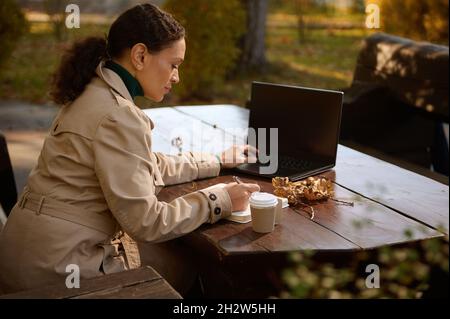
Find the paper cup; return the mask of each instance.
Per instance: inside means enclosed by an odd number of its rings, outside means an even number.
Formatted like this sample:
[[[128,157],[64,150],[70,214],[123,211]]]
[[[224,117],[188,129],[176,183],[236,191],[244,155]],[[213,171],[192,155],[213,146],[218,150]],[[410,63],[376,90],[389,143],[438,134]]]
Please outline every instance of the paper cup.
[[[252,221],[252,227],[255,232],[262,233],[266,233],[274,231],[275,220],[277,209],[278,202],[277,197],[273,195],[268,193],[258,192],[253,192],[249,200],[250,207],[251,211]]]
[[[276,225],[280,224],[282,215],[282,200],[281,198],[277,198],[277,204],[276,208],[275,225]]]

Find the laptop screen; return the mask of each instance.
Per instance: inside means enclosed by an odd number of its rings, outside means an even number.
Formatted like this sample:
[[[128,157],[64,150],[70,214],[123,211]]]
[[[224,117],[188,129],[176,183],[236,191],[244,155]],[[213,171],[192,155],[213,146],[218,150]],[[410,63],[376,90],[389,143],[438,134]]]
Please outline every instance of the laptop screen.
[[[335,163],[339,133],[343,96],[342,92],[306,88],[291,86],[257,82],[252,82],[250,109],[250,118],[249,127],[255,129],[258,143],[261,143],[257,128],[266,128],[266,150],[270,151],[270,128],[278,128],[278,156],[286,156],[318,162],[322,165]]]

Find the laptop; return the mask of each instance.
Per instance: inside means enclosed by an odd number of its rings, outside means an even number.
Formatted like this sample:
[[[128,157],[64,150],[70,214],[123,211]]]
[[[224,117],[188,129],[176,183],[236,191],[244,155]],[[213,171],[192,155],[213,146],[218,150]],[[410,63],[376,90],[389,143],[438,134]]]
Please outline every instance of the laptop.
[[[293,182],[314,175],[321,173],[334,167],[336,162],[337,147],[339,139],[343,98],[344,92],[259,82],[253,82],[251,90],[248,143],[259,149],[258,162],[242,164],[235,168],[239,172],[271,178],[276,176],[287,177]]]

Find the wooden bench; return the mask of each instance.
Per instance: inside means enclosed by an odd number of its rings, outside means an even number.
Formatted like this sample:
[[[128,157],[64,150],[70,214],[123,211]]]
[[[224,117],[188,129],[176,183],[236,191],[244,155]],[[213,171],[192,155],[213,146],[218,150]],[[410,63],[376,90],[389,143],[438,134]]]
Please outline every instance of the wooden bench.
[[[359,53],[351,87],[345,90],[344,105],[342,117],[340,142],[345,145],[371,155],[415,171],[429,170],[433,165],[433,171],[448,176],[448,147],[445,135],[444,122],[448,129],[448,95],[449,85],[448,81],[449,53],[448,47],[429,43],[419,42],[382,33],[376,33],[366,38]]]
[[[1,295],[0,299],[100,299],[178,299],[182,299],[181,295],[173,288],[169,285],[165,279],[151,267],[146,266],[137,269],[116,273],[94,278],[82,280],[80,282],[80,288],[68,288],[63,284],[59,283],[43,287],[11,294]]]

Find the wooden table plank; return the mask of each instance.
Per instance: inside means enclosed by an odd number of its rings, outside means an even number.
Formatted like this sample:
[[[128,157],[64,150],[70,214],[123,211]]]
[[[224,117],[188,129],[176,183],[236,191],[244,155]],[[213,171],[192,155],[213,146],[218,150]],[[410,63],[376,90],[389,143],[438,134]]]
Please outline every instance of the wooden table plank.
[[[301,250],[357,250],[359,247],[340,236],[331,232],[306,218],[291,210],[287,209],[283,220],[280,224],[276,226],[273,232],[265,234],[254,233],[250,223],[244,224],[239,224],[228,221],[222,221],[215,225],[199,229],[195,232],[213,244],[226,255],[245,253],[248,254],[258,253],[285,252]]]
[[[249,110],[235,105],[204,105],[202,106],[181,106],[175,107],[178,111],[191,116],[204,122],[212,126],[217,127],[232,135],[238,135],[243,129],[248,129],[249,115]],[[245,137],[247,135],[246,131],[242,131],[246,133],[241,136]]]
[[[260,252],[281,251],[304,250],[308,249],[325,250],[358,249],[357,245],[351,243],[340,236],[327,230],[306,218],[289,209],[285,209],[284,218],[281,224],[276,227],[274,232],[267,234],[258,234],[252,231],[251,227],[251,223],[243,224],[238,224],[223,220],[216,224],[211,226],[205,226],[196,231],[207,240],[215,245],[225,254],[248,252],[255,253]],[[169,201],[188,192],[193,190],[190,184],[187,190],[184,185],[170,186],[170,193],[163,191],[158,195],[159,200]],[[222,176],[218,178],[206,180],[196,182],[196,189],[200,189],[221,182],[232,182],[231,176]],[[258,182],[264,191],[269,191],[270,184],[266,181]]]
[[[57,283],[43,287],[0,296],[0,299],[32,299],[36,298],[49,299],[84,298],[97,297],[99,296],[113,298],[133,298],[137,296],[144,298],[173,298],[177,299],[182,297],[152,268],[147,266],[141,268],[102,276],[93,278],[80,280],[80,288],[76,288],[68,289],[65,285],[65,280],[62,279],[60,283]]]
[[[192,123],[192,119],[182,115],[174,109],[170,107],[165,107],[161,108],[155,108],[143,110],[146,115],[152,120],[155,126],[152,131],[152,151],[157,152],[162,152],[166,154],[178,154],[178,149],[170,143],[173,138],[179,135],[188,135],[189,133],[187,129],[181,130],[174,130],[177,128],[181,128],[187,123],[185,122]],[[190,143],[190,138],[182,136],[185,143],[184,147],[192,147],[187,143]]]
[[[314,205],[315,214],[314,221],[332,231],[337,233],[361,247],[365,249],[372,248],[417,240],[420,240],[444,236],[441,233],[411,219],[401,215],[394,211],[384,206],[353,193],[335,184],[334,186],[335,198],[354,203],[353,207],[337,203],[333,201],[329,200],[327,202]],[[303,210],[297,210],[306,217],[310,215]]]
[[[392,244],[421,239],[439,237],[443,235],[409,218],[405,217],[386,207],[335,184],[334,189],[336,199],[353,203],[354,207],[341,204],[335,201],[329,200],[323,203],[317,203],[313,205],[315,213],[314,222],[345,238],[358,246],[362,248],[372,248],[388,244]],[[263,191],[273,193],[273,188],[272,183],[263,179],[258,179],[258,183],[261,187]],[[299,207],[292,209],[310,219],[310,210]],[[255,178],[249,176],[240,178],[248,182],[252,182]],[[328,172],[327,178],[333,179],[335,173],[333,170]],[[287,225],[292,225],[295,223],[289,221]]]
[[[344,250],[364,248],[369,248],[415,240],[441,236],[441,234],[393,211],[381,205],[366,199],[336,185],[336,198],[354,202],[354,207],[345,206],[330,200],[325,203],[313,205],[316,212],[315,220],[310,220],[308,214],[300,210],[284,209],[283,219],[280,225],[276,226],[273,232],[266,234],[259,234],[252,231],[251,223],[243,224],[234,223],[224,220],[212,226],[204,226],[196,231],[225,254],[278,252],[310,249],[319,250]],[[169,201],[188,192],[193,191],[192,183],[169,187],[171,192],[162,191],[158,196],[161,200]],[[219,183],[232,182],[231,176],[221,176],[216,178],[204,180],[196,182],[195,189],[200,189]],[[274,192],[271,183],[260,178],[257,182],[263,191]],[[245,182],[253,182],[254,178],[242,177]]]
[[[251,222],[246,224],[238,224],[228,221],[224,221],[224,228],[234,224],[239,231],[254,243],[265,248],[265,252],[281,252],[301,250],[357,250],[361,247],[350,241],[339,233],[333,232],[310,220],[310,219],[299,214],[291,208],[287,208],[283,210],[283,218],[280,224],[276,226],[273,232],[265,234],[260,234],[253,232]],[[273,193],[273,187],[270,180],[254,177],[240,175],[242,180],[245,182],[257,183],[263,192]],[[237,241],[229,242],[221,240],[217,240],[218,244],[230,254],[241,252],[243,250],[239,249]],[[221,176],[212,180],[221,183],[233,182],[232,176]]]
[[[213,245],[225,255],[244,253],[255,253],[282,252],[300,250],[347,250],[364,249],[405,242],[442,236],[442,234],[411,219],[403,216],[384,206],[360,196],[335,184],[336,199],[354,202],[354,207],[346,206],[331,200],[314,205],[315,215],[314,220],[309,220],[310,214],[298,208],[294,209],[289,208],[283,210],[283,219],[273,232],[266,234],[259,234],[252,231],[251,223],[241,224],[223,220],[214,225],[202,227],[195,232]],[[194,190],[191,183],[169,187],[170,193],[164,190],[157,196],[161,200],[168,201]],[[219,176],[219,177],[195,182],[195,191],[218,183],[227,183],[233,181],[231,176]],[[273,188],[270,182],[266,180],[241,175],[244,182],[257,182],[263,191],[273,193]]]
[[[335,181],[339,184],[371,199],[433,227],[437,229],[441,229],[448,235],[449,223],[449,187],[433,180],[362,153],[341,145],[339,145],[338,152]]]
[[[162,152],[168,154],[177,154],[179,149],[171,144],[172,139],[180,136],[183,142],[182,151],[192,151],[212,153],[219,153],[235,144],[241,144],[245,142],[243,137],[237,138],[221,129],[205,123],[201,119],[195,118],[174,108],[164,107],[166,108],[157,108],[143,110],[149,116],[155,124],[152,134],[152,151],[157,152]]]

